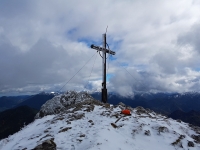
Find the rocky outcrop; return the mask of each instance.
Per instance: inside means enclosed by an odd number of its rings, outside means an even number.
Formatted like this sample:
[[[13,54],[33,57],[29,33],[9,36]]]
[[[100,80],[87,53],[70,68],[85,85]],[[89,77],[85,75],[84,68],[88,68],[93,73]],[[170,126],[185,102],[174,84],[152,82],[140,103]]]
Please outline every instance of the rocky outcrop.
[[[192,135],[192,137],[195,141],[196,143],[200,143],[200,135]]]
[[[62,112],[66,112],[66,110],[74,106],[74,105],[78,104],[84,101],[90,101],[94,100],[90,95],[85,92],[78,92],[72,91],[68,91],[64,94],[63,94],[56,96],[50,100],[49,100],[44,104],[42,106],[39,112],[36,114],[35,119],[41,118],[45,116],[54,114],[58,114]],[[77,105],[77,109],[78,109],[78,105]]]
[[[34,148],[33,150],[56,150],[56,145],[53,140],[54,140],[53,137],[52,139],[46,140],[41,144]]]

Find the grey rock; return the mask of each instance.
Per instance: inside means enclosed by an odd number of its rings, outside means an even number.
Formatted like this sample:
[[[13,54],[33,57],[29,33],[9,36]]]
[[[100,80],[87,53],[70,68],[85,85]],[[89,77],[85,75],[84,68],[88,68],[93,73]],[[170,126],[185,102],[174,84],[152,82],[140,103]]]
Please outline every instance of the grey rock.
[[[200,135],[193,135],[191,136],[195,141],[196,143],[200,143]]]
[[[87,122],[94,123],[92,122],[94,121],[90,120]]]
[[[193,130],[198,134],[200,134],[200,127],[189,124],[189,125],[192,129]]]
[[[67,127],[63,129],[58,132],[59,133],[69,131],[67,130],[72,129],[72,127]]]
[[[169,132],[168,128],[163,126],[159,127],[158,129],[159,135],[162,131],[162,133]]]
[[[139,106],[135,108],[136,110],[136,112],[138,115],[148,113],[143,107]]]
[[[127,106],[123,103],[121,102],[117,105],[120,105],[124,107],[125,107]]]
[[[148,136],[152,135],[151,134],[149,130],[145,130],[145,133],[144,134]]]
[[[35,147],[33,150],[56,150],[56,145],[53,140],[55,139],[52,139],[54,138],[43,141],[43,143]]]
[[[194,143],[192,141],[188,141],[188,147],[194,147]]]
[[[85,137],[85,134],[82,134],[78,137]]]

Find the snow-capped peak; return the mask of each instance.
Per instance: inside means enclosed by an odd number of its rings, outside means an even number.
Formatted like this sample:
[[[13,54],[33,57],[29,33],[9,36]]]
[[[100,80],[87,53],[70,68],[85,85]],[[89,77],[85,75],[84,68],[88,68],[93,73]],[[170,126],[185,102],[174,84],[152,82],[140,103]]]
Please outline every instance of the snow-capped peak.
[[[37,114],[35,118],[40,118],[47,115],[57,114],[62,112],[66,111],[68,107],[72,106],[74,104],[80,103],[80,102],[93,99],[90,95],[85,92],[67,91],[66,93],[56,96],[50,100],[43,104],[40,110]]]
[[[134,108],[128,107],[122,103],[115,106],[102,103],[87,96],[81,99],[83,95],[78,93],[69,92],[65,94],[57,96],[45,104],[43,106],[40,113],[45,111],[42,109],[47,108],[49,111],[52,107],[54,113],[50,115],[46,114],[42,117],[37,119],[17,133],[8,137],[0,141],[0,149],[4,150],[21,149],[45,149],[45,145],[48,149],[69,150],[98,150],[96,149],[104,150],[111,149],[115,150],[118,149],[125,150],[123,149],[132,150],[172,150],[181,149],[200,150],[200,137],[199,128],[194,128],[183,122],[171,119],[147,109],[140,107]],[[130,116],[126,116],[120,113],[124,109],[128,109],[132,112]],[[65,102],[62,103],[63,97]],[[60,106],[61,102],[63,106]],[[76,95],[75,97],[71,95]],[[61,111],[56,111],[58,109]]]

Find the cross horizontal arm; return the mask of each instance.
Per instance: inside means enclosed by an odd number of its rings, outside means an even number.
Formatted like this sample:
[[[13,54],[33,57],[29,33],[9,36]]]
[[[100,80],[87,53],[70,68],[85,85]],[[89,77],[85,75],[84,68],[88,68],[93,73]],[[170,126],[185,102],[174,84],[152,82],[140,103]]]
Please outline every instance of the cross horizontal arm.
[[[99,47],[101,46],[96,46],[92,44],[91,47],[93,49],[95,49],[99,51],[105,51],[105,52],[110,54],[115,55],[115,52],[107,49],[105,48]]]

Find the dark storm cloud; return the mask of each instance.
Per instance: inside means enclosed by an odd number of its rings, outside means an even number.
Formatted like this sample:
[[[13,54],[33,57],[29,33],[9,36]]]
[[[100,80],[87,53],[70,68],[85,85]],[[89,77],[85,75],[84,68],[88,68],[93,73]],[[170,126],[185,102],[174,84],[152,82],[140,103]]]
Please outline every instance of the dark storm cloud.
[[[184,32],[181,34],[180,35],[178,38],[178,44],[182,46],[185,46],[189,45],[193,47],[194,49],[200,53],[200,23],[197,24],[193,25],[195,26],[192,26],[190,30],[186,32]]]
[[[157,54],[152,58],[152,62],[156,64],[162,71],[163,73],[170,74],[175,74],[177,70],[176,68],[178,63],[177,55],[172,52],[171,52],[167,50],[165,51],[167,52],[162,52]]]
[[[29,50],[31,51],[23,52],[22,52],[17,48],[8,43],[0,45],[0,50],[1,56],[0,54],[1,60],[0,58],[1,64],[0,69],[4,71],[0,73],[3,78],[1,78],[1,85],[5,85],[6,84],[12,86],[17,86],[27,84],[30,82],[43,84],[50,80],[54,82],[59,81],[59,77],[54,78],[54,76],[57,72],[57,70],[54,70],[55,68],[60,69],[62,65],[57,62],[58,59],[64,60],[64,56],[66,59],[68,55],[67,53],[64,49],[60,48],[56,48],[49,42],[44,40],[40,40]]]
[[[22,0],[18,1],[14,0],[1,0],[0,3],[0,16],[2,16],[4,18],[15,18],[21,16],[25,16],[27,12],[29,12],[32,4],[33,5],[35,4],[30,1]]]
[[[47,84],[51,84],[51,86],[54,84],[63,83],[67,80],[73,75],[74,71],[77,71],[75,66],[79,66],[78,62],[71,61],[83,54],[78,54],[74,56],[68,53],[68,51],[64,49],[60,46],[60,47],[53,46],[48,40],[41,39],[28,51],[24,52],[20,51],[17,47],[12,46],[9,42],[1,44],[0,47],[0,68],[1,72],[0,85],[0,90],[5,90],[11,88],[22,88],[26,86],[34,86],[38,85],[39,86]]]

